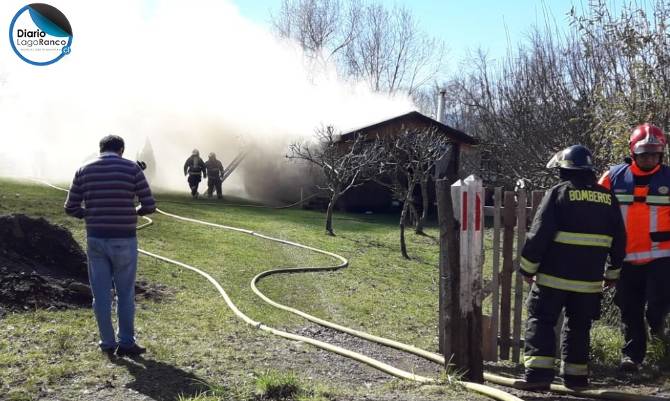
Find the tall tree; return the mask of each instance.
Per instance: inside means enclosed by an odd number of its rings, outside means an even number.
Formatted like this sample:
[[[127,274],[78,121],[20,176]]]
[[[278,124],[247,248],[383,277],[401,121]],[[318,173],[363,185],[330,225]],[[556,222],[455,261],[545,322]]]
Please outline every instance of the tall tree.
[[[549,185],[554,178],[545,168],[546,161],[551,154],[569,145],[580,143],[590,147],[597,152],[595,144],[591,140],[592,122],[589,110],[591,91],[578,89],[571,80],[578,56],[573,47],[578,45],[573,41],[559,45],[550,38],[536,31],[528,45],[519,49],[518,53],[499,64],[492,63],[481,52],[472,62],[473,70],[454,80],[450,86],[452,97],[449,112],[452,118],[461,119],[457,125],[462,129],[479,134],[481,141],[481,153],[483,157],[492,159],[497,181],[510,186],[520,178],[529,178],[539,186]]]
[[[445,50],[443,43],[423,33],[420,29],[418,21],[407,8],[399,7],[388,9],[379,3],[369,3],[361,9],[360,23],[354,39],[346,46],[344,63],[350,76],[364,79],[374,91],[391,93],[404,92],[413,95],[418,89],[431,81],[441,69]]]
[[[271,15],[272,25],[276,35],[282,38],[293,40],[299,44],[308,57],[328,60],[342,50],[354,39],[359,22],[360,8],[359,4],[354,1],[345,4],[339,0],[283,0],[277,14]]]
[[[518,178],[528,178],[535,186],[549,187],[554,179],[544,167],[551,154],[567,146],[580,143],[593,150],[596,165],[603,167],[620,162],[627,153],[627,138],[632,127],[642,122],[652,122],[666,130],[670,129],[670,34],[670,3],[624,1],[614,13],[606,0],[589,1],[584,11],[579,13],[574,8],[568,13],[572,23],[567,32],[554,29],[535,30],[528,40],[509,52],[506,58],[496,64],[480,53],[469,62],[471,69],[448,82],[448,112],[451,123],[467,132],[479,135],[486,168],[496,170],[481,172],[510,187]]]
[[[609,163],[617,162],[622,154],[627,154],[627,135],[632,127],[642,122],[652,122],[666,130],[670,129],[670,37],[670,4],[666,1],[646,2],[626,1],[616,13],[612,11],[605,0],[590,1],[588,12],[580,15],[573,9],[570,14],[581,46],[581,56],[588,68],[590,82],[595,100],[592,112],[596,127],[595,132],[613,151],[608,152]]]
[[[344,76],[366,81],[372,90],[391,94],[401,92],[413,95],[423,86],[432,81],[441,69],[445,48],[442,42],[422,32],[418,21],[408,9],[401,7],[387,8],[379,2],[362,3],[357,0],[283,0],[280,10],[271,17],[275,32],[279,37],[294,40],[301,46],[310,59],[333,60]]]

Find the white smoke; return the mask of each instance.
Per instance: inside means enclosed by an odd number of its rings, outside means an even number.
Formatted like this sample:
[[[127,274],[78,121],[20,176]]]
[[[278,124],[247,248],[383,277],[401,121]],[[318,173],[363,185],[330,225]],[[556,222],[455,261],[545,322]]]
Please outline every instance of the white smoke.
[[[233,4],[215,0],[194,2],[174,1],[142,2],[127,0],[110,3],[62,1],[48,2],[65,14],[73,27],[72,53],[52,65],[39,67],[27,64],[14,54],[7,40],[0,41],[0,175],[40,175],[51,180],[68,181],[81,162],[97,152],[99,138],[110,133],[121,135],[126,141],[126,157],[133,159],[149,137],[154,150],[157,170],[156,183],[168,188],[186,190],[182,169],[184,161],[193,148],[199,148],[202,155],[214,150],[226,164],[244,147],[254,152],[263,152],[269,169],[284,169],[288,143],[297,138],[311,136],[315,127],[329,123],[344,129],[363,125],[411,110],[413,106],[407,98],[392,99],[369,92],[364,83],[341,82],[331,64],[316,70],[306,68],[301,52],[295,45],[278,41],[262,27],[242,18]],[[0,25],[7,28],[13,16],[26,2],[5,0],[0,7]],[[224,186],[224,190],[239,189],[246,163],[260,158],[249,158]]]

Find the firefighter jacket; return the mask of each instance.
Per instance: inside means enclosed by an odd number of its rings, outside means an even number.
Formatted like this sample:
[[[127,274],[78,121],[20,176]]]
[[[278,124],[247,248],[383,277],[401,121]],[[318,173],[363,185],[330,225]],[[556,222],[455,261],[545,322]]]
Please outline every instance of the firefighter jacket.
[[[623,261],[625,249],[626,234],[616,198],[607,189],[593,182],[571,180],[564,181],[547,191],[537,211],[521,254],[520,272],[527,276],[535,276],[536,284],[561,290],[584,293],[597,293],[602,291],[603,279],[614,280],[618,279]],[[608,254],[610,258],[610,265],[604,269]]]
[[[650,171],[643,171],[634,163],[614,166],[600,178],[600,184],[611,190],[618,200],[627,231],[627,238],[625,262],[633,264],[644,264],[653,260],[670,256],[670,167],[660,164]]]
[[[203,160],[198,156],[190,156],[186,161],[184,165],[184,175],[188,174],[190,176],[196,176],[200,177],[201,173],[206,179],[207,177],[206,167]]]
[[[207,174],[211,179],[221,180],[224,172],[224,168],[220,160],[214,159],[210,159],[205,163]]]

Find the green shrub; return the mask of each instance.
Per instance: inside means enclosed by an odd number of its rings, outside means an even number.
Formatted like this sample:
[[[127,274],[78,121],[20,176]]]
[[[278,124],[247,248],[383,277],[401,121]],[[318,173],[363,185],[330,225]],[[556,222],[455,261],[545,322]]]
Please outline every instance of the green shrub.
[[[646,362],[651,365],[662,366],[668,366],[668,358],[666,354],[667,350],[667,345],[664,340],[658,338],[654,338],[650,341],[648,341],[647,348],[647,352],[645,358]]]

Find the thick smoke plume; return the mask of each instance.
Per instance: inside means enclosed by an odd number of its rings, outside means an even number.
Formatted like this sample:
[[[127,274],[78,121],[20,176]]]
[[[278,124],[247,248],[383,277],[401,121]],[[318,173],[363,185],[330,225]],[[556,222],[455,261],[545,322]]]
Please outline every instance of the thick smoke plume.
[[[71,54],[55,64],[39,68],[25,63],[14,54],[6,40],[0,46],[0,175],[38,176],[61,182],[70,180],[76,168],[85,160],[96,154],[99,138],[111,132],[126,139],[126,157],[135,158],[149,140],[155,159],[153,186],[186,191],[187,187],[182,170],[184,161],[194,147],[204,155],[215,151],[225,166],[238,152],[247,151],[249,155],[224,186],[224,192],[244,192],[259,198],[290,198],[300,185],[299,178],[305,176],[284,158],[290,141],[311,137],[316,126],[328,124],[344,129],[359,126],[408,111],[413,107],[406,98],[391,99],[368,91],[362,83],[341,81],[331,65],[307,68],[301,52],[294,44],[280,42],[262,27],[242,18],[232,3],[211,0],[192,3],[177,1],[116,1],[103,8],[99,2],[50,2],[67,16],[72,26],[74,37]],[[0,20],[8,25],[14,14],[26,3],[5,0],[0,8]]]

